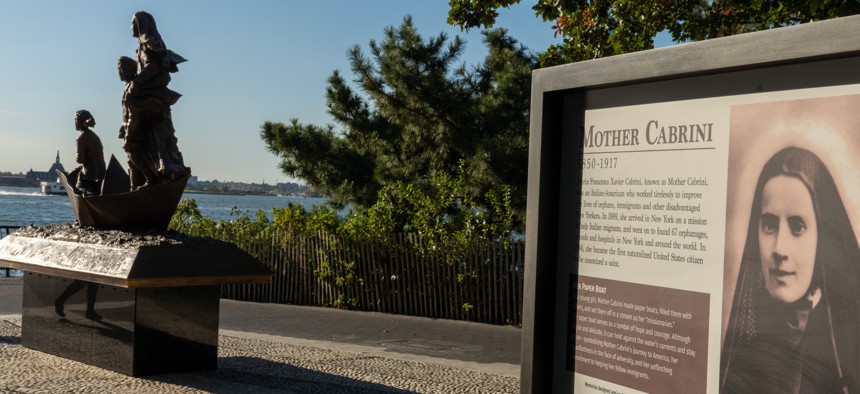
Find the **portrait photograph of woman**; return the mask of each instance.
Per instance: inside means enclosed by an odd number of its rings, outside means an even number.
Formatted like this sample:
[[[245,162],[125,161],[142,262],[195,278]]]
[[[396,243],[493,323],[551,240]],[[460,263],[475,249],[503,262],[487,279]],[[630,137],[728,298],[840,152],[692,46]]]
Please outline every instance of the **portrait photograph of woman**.
[[[849,95],[732,106],[728,182],[720,387],[722,393],[860,393],[860,247],[857,240],[860,203],[860,95]]]

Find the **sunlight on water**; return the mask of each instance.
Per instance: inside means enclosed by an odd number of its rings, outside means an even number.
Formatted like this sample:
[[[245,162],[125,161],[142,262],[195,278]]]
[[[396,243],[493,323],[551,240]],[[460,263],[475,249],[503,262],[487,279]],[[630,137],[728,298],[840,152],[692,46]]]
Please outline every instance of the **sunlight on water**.
[[[11,188],[0,188],[0,196],[32,196],[49,197],[43,195],[37,190],[34,192],[24,192],[14,191],[2,190],[5,189],[13,189]],[[25,188],[20,188],[23,189]]]

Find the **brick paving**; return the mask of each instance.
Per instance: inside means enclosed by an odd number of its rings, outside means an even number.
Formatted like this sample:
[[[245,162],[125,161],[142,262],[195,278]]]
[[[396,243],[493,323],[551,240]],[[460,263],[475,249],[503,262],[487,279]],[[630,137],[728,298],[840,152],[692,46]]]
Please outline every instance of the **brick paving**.
[[[298,306],[252,303],[223,300],[221,304],[218,367],[215,371],[134,378],[25,348],[20,343],[21,280],[2,278],[0,282],[0,392],[20,393],[67,392],[114,392],[157,393],[170,392],[265,393],[269,392],[304,393],[511,393],[519,392],[519,329],[474,323]]]

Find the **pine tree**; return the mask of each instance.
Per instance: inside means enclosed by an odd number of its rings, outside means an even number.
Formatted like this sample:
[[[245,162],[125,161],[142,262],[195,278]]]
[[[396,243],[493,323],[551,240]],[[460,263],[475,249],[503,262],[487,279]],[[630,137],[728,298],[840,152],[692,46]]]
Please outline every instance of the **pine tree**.
[[[536,57],[501,29],[484,31],[482,39],[489,52],[481,65],[470,67],[457,63],[466,45],[458,36],[450,40],[444,33],[426,40],[419,35],[408,15],[399,27],[387,27],[380,42],[370,41],[367,52],[356,44],[348,53],[357,92],[337,70],[329,78],[326,93],[327,107],[336,124],[323,126],[302,123],[295,118],[288,123],[267,122],[262,126],[261,135],[269,150],[281,158],[280,168],[288,175],[300,178],[327,195],[337,204],[351,204],[357,207],[369,207],[375,203],[380,189],[398,182],[428,187],[434,172],[463,174],[470,198],[480,200],[493,186],[508,185],[511,189],[512,203],[518,210],[524,210],[526,185],[530,72],[536,65]]]

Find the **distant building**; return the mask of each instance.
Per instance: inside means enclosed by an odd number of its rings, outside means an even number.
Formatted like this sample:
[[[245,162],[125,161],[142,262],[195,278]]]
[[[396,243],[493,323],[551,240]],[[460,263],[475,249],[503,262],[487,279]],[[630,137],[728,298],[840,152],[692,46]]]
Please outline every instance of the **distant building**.
[[[39,187],[40,182],[45,181],[57,181],[56,169],[65,173],[65,169],[61,163],[58,151],[54,162],[48,171],[35,171],[31,168],[26,174],[12,175],[0,175],[0,186],[34,187]]]
[[[55,163],[53,163],[48,171],[43,172],[35,171],[31,168],[26,174],[26,178],[28,182],[32,182],[32,185],[38,186],[40,181],[56,181],[57,177],[56,170],[62,171],[64,173],[66,172],[63,166],[60,161],[59,152],[58,150],[57,153]]]
[[[23,175],[0,175],[0,186],[5,186],[24,187],[33,186],[33,184]]]

